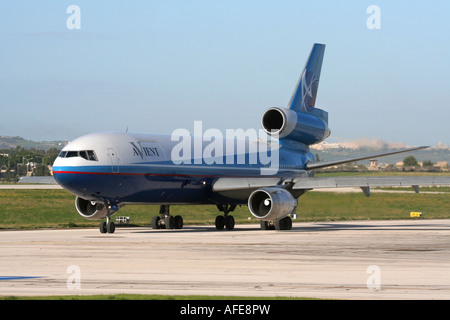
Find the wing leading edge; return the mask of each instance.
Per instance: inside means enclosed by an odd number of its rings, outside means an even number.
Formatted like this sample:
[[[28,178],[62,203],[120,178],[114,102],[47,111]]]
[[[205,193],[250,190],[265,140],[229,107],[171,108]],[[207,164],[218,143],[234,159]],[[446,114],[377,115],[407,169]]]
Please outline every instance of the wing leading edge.
[[[300,178],[295,183],[292,190],[301,189],[339,188],[354,187],[360,187],[366,196],[370,196],[370,187],[412,187],[417,194],[419,191],[419,186],[435,186],[450,185],[450,177],[431,176],[429,177],[420,177],[416,176],[412,177],[398,176],[400,177],[314,177]]]
[[[324,161],[313,163],[308,163],[304,166],[306,170],[311,170],[323,168],[341,164],[347,163],[374,158],[379,157],[391,155],[401,153],[414,151],[428,148],[430,146],[422,146],[416,147],[411,148],[401,149],[394,151],[380,153],[376,153],[360,156],[358,156],[328,161]]]
[[[450,177],[444,176],[437,176],[423,177],[415,176],[407,177],[403,176],[393,177],[385,176],[387,177],[289,177],[281,178],[277,177],[269,178],[219,178],[213,185],[212,192],[232,197],[238,199],[246,199],[250,193],[259,188],[268,187],[277,187],[289,190],[294,194],[301,190],[305,191],[314,189],[329,188],[339,188],[360,187],[366,196],[370,196],[370,188],[375,187],[412,187],[417,194],[420,186],[450,186]]]

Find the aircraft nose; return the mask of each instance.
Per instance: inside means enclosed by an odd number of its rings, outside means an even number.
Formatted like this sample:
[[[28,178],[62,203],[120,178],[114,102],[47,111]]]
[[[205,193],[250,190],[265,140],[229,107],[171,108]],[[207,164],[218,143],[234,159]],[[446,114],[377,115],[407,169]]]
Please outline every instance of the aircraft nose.
[[[61,162],[59,158],[60,158],[59,154],[58,157],[54,160],[53,165],[52,167],[54,168],[58,168],[60,166]]]

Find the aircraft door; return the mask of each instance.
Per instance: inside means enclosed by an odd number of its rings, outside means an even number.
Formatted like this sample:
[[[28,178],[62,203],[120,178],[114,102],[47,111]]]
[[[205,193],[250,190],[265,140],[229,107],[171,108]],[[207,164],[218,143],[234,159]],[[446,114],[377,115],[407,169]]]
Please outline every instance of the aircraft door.
[[[108,148],[108,155],[110,159],[111,163],[111,168],[113,173],[118,173],[119,171],[119,160],[117,152],[112,148]]]

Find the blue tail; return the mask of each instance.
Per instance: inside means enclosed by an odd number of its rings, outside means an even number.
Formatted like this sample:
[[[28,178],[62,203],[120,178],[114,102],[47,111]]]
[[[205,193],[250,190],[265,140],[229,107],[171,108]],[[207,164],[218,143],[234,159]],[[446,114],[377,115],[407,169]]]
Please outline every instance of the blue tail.
[[[298,142],[308,146],[321,142],[329,136],[331,132],[328,126],[328,112],[315,107],[316,99],[325,47],[325,44],[314,44],[305,66],[287,108],[270,108],[263,114],[262,121],[263,128],[268,135],[277,135],[284,145],[288,145],[288,142]],[[295,148],[299,145],[294,145]]]
[[[325,44],[314,44],[308,59],[299,80],[289,103],[288,108],[296,111],[309,113],[314,111],[314,108],[317,94],[320,76],[323,58],[325,49]]]

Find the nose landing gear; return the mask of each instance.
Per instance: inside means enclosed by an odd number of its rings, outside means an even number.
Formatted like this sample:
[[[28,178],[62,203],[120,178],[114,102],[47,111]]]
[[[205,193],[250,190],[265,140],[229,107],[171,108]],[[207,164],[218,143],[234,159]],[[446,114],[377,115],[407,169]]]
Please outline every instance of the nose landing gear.
[[[105,221],[104,221],[100,223],[99,228],[101,233],[114,233],[115,231],[115,226],[114,222],[110,221],[109,222]]]
[[[118,209],[117,207],[113,208],[111,205],[107,204],[105,204],[106,212],[106,221],[102,221],[99,226],[100,232],[103,233],[114,233],[115,231],[115,226],[114,222],[111,221],[111,216],[115,213],[116,213]]]

